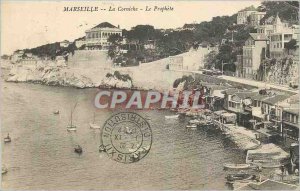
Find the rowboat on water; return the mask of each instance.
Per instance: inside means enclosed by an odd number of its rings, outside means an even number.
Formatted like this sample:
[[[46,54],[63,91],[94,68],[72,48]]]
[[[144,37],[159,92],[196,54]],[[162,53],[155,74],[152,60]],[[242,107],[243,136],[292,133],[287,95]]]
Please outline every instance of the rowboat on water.
[[[191,124],[200,124],[201,121],[197,119],[193,119],[188,122]]]
[[[99,148],[99,152],[106,152],[106,149],[104,145],[100,145]]]
[[[8,169],[4,166],[2,166],[2,175],[7,173],[8,171]]]
[[[237,169],[235,170],[247,169],[251,168],[251,165],[249,164],[241,164],[229,163],[225,163],[224,166],[225,171],[227,169]]]
[[[249,180],[253,178],[253,175],[252,175],[245,173],[240,173],[242,172],[235,174],[230,174],[226,176],[227,181],[231,181],[229,182],[240,180]]]
[[[59,114],[59,110],[57,110],[53,112],[53,114],[58,115]]]
[[[165,116],[165,119],[177,119],[179,116],[179,114],[175,115]]]
[[[195,124],[190,124],[186,125],[186,128],[197,128],[197,125]]]
[[[4,143],[10,143],[11,141],[11,139],[8,133],[7,137],[4,138]]]
[[[75,152],[79,154],[81,154],[83,151],[81,146],[79,145],[78,145],[74,148],[74,152]]]

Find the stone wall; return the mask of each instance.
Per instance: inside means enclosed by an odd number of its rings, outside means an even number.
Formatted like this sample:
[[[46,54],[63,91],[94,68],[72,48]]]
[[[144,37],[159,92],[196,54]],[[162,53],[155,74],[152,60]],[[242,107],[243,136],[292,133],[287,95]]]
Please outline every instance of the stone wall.
[[[107,50],[75,50],[73,55],[71,52],[70,55],[68,57],[68,66],[76,68],[85,68],[83,69],[92,68],[108,68],[112,66],[112,60],[108,57]]]

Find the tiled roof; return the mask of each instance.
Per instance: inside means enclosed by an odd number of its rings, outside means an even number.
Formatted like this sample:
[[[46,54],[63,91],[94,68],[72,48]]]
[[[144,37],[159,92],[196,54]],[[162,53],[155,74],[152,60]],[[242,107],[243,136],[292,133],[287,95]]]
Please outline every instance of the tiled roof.
[[[225,94],[232,95],[238,93],[246,92],[250,93],[250,91],[248,90],[243,90],[235,88],[231,88],[225,91],[227,93]]]
[[[284,109],[284,111],[288,111],[287,112],[299,115],[299,109],[295,109],[297,108],[293,109]]]
[[[249,97],[252,98],[252,96],[256,95],[258,93],[256,92],[238,92],[234,94],[236,95],[240,98],[244,99]]]
[[[290,97],[290,95],[277,95],[270,97],[262,101],[265,103],[270,104],[275,104],[284,100]]]
[[[250,36],[256,41],[265,40],[269,40],[265,34],[259,33],[250,33]]]
[[[98,26],[93,27],[93,29],[96,28],[118,28],[116,26],[112,25],[113,24],[106,22],[104,22],[97,25]]]
[[[250,98],[254,99],[252,100],[256,100],[260,101],[264,100],[268,98],[268,95],[263,95],[258,93]]]

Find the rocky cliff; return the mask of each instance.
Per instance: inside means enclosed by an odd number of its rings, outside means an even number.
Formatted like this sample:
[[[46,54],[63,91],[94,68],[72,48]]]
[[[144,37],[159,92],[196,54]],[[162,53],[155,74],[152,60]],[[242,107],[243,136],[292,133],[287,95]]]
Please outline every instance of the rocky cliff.
[[[84,88],[99,87],[99,85],[112,87],[125,88],[132,88],[132,82],[123,81],[116,78],[114,76],[110,77],[106,77],[103,71],[89,74],[89,72],[84,70],[75,69],[69,68],[65,66],[60,66],[48,64],[48,65],[40,64],[36,66],[30,66],[12,65],[9,74],[5,78],[6,81],[11,82],[25,82],[42,84],[54,86],[67,86],[79,88]]]

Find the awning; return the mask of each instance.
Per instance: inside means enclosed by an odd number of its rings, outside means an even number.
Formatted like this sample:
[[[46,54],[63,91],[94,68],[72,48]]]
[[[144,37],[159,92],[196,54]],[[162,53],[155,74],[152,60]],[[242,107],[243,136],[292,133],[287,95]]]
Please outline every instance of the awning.
[[[263,121],[264,124],[271,124],[273,122],[267,121]]]
[[[251,113],[247,112],[238,112],[244,115],[249,115]]]
[[[264,114],[262,114],[261,109],[260,107],[253,107],[252,110],[252,115],[255,117],[260,118],[264,118]]]

